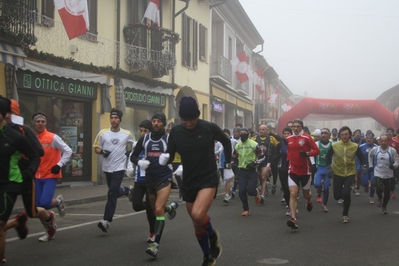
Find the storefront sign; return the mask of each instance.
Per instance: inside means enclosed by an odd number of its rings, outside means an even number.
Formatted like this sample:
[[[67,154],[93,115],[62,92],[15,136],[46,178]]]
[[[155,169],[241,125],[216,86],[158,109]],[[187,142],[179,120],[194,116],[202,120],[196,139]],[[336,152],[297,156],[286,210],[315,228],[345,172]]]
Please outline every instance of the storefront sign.
[[[25,89],[30,91],[50,93],[61,95],[73,96],[76,97],[90,99],[97,99],[97,84],[93,83],[85,82],[78,80],[67,79],[54,76],[40,74],[35,72],[17,70],[18,89]]]
[[[149,92],[136,90],[129,88],[125,88],[124,92],[125,96],[126,103],[142,104],[144,105],[160,107],[165,107],[166,105],[166,97],[165,95],[157,94]]]

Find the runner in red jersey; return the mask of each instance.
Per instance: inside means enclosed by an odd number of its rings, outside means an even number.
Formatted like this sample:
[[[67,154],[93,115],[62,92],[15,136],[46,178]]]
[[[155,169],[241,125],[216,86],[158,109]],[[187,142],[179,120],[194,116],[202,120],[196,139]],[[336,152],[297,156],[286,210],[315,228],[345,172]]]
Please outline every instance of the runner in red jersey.
[[[311,181],[310,176],[312,172],[309,156],[314,156],[319,154],[320,150],[312,138],[309,134],[304,133],[303,128],[303,121],[299,120],[294,120],[292,125],[293,135],[287,137],[286,139],[288,148],[287,157],[289,164],[288,168],[289,174],[288,183],[290,194],[290,200],[289,204],[291,213],[291,219],[288,219],[287,226],[297,230],[298,226],[296,218],[297,200],[300,184],[302,187],[303,195],[306,200],[306,207],[309,212],[313,209],[310,189]]]

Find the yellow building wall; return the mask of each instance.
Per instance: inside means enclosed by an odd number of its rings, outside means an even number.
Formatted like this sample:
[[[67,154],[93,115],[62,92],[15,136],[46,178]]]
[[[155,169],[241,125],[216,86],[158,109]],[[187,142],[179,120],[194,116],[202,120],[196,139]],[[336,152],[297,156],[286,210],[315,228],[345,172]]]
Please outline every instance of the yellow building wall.
[[[205,93],[209,95],[209,74],[210,70],[209,65],[209,53],[210,49],[209,45],[210,35],[210,16],[209,3],[205,3],[197,1],[190,1],[188,9],[184,11],[187,15],[198,22],[198,27],[200,23],[205,26],[208,30],[207,55],[206,63],[198,59],[198,69],[196,70],[183,66],[182,61],[182,42],[180,41],[176,46],[176,60],[175,83],[181,86],[187,86],[191,87],[194,91],[199,92]],[[182,15],[179,15],[175,21],[175,26],[176,30],[182,38]],[[176,1],[176,12],[182,9],[185,5],[185,3],[181,1]],[[208,101],[209,104],[209,98]]]

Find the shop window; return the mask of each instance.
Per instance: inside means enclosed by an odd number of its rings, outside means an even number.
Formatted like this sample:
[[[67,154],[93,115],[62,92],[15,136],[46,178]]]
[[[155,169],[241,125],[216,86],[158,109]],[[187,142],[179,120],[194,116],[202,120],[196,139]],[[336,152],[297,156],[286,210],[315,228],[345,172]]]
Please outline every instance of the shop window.
[[[38,111],[44,112],[47,116],[47,130],[56,134],[61,137],[64,142],[72,149],[72,155],[70,160],[63,168],[63,178],[67,178],[67,180],[77,180],[81,181],[85,177],[83,168],[84,164],[84,145],[89,145],[87,150],[91,149],[91,141],[87,138],[90,138],[91,133],[84,124],[91,120],[84,117],[86,104],[86,103],[63,99],[54,97],[35,96],[20,94],[20,104],[21,114],[27,125],[32,119],[32,115]],[[91,178],[90,176],[86,177],[87,178]]]

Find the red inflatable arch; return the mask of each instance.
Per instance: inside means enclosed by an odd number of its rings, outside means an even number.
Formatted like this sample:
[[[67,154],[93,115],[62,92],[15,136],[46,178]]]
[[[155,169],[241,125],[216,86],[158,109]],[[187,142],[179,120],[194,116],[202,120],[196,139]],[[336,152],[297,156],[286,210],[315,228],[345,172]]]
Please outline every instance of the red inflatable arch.
[[[309,98],[304,98],[290,110],[283,114],[279,119],[277,133],[280,135],[287,122],[298,118],[303,119],[311,115],[316,115],[311,118],[319,118],[311,120],[323,120],[323,117],[329,117],[325,120],[333,120],[348,119],[364,117],[371,117],[385,127],[391,127],[395,129],[398,125],[395,121],[394,113],[389,110],[376,100],[345,100],[331,99]]]

